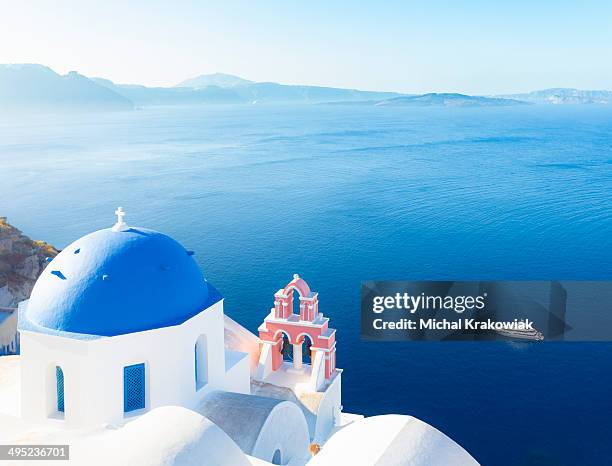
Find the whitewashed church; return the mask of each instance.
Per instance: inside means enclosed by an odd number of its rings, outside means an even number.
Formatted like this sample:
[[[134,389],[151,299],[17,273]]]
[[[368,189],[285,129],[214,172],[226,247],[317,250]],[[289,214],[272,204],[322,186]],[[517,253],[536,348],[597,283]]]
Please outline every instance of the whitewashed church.
[[[25,419],[40,420],[53,416],[74,424],[97,423],[115,423],[159,406],[172,405],[195,407],[206,393],[216,389],[247,393],[250,389],[248,355],[224,349],[223,301],[218,291],[206,281],[189,251],[167,236],[154,231],[130,227],[123,222],[123,212],[118,211],[119,220],[113,228],[97,231],[74,242],[51,261],[36,284],[29,300],[20,306],[19,325],[21,337],[22,383],[22,414]]]
[[[20,356],[0,357],[0,443],[63,443],[71,445],[71,464],[186,464],[216,465],[315,464],[477,464],[463,449],[439,431],[410,416],[378,416],[371,418],[344,413],[341,401],[341,369],[336,368],[336,331],[319,309],[319,297],[298,274],[274,295],[274,305],[255,335],[224,315],[223,297],[203,275],[191,252],[163,233],[126,225],[124,209],[118,208],[115,226],[88,234],[64,248],[47,266],[33,289],[30,299],[19,304]],[[299,314],[293,312],[294,297],[299,303]],[[406,458],[399,462],[385,462],[386,458]]]

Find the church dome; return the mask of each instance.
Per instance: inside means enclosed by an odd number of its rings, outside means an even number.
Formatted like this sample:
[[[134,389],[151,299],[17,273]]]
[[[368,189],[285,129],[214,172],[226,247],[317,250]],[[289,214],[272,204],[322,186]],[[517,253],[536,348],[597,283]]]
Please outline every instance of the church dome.
[[[141,228],[129,227],[121,221],[111,229],[100,230],[84,236],[68,246],[49,263],[35,284],[27,307],[26,318],[30,323],[52,330],[102,336],[112,336],[154,329],[179,324],[192,317],[210,305],[209,287],[200,269],[190,253],[170,237],[155,231]]]
[[[448,436],[426,423],[412,416],[400,415],[380,415],[357,420],[334,433],[326,442],[322,450],[309,462],[309,466],[324,466],[334,464],[362,464],[382,466],[427,466],[434,465],[457,466],[479,466],[478,462],[464,449]]]

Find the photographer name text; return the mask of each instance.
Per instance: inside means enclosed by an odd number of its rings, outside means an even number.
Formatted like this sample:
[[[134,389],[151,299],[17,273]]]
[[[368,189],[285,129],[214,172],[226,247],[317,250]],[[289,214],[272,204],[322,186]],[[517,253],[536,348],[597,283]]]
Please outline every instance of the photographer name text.
[[[382,319],[374,319],[372,323],[374,329],[379,330],[482,330],[488,330],[492,331],[503,330],[517,330],[522,331],[529,330],[533,330],[533,321],[526,319],[515,319],[511,321],[502,322],[489,319],[485,320],[479,320],[470,318],[454,320],[440,319],[431,318],[425,319],[411,319],[403,318],[395,321],[386,321]]]

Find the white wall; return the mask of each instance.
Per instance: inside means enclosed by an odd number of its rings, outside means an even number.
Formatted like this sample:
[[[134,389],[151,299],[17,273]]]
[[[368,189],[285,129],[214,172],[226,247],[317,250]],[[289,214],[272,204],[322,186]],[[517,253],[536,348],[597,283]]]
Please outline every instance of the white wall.
[[[277,449],[281,451],[281,464],[286,464],[290,461],[294,464],[300,464],[299,459],[308,459],[310,455],[308,449],[310,442],[308,427],[303,414],[296,404],[287,401],[279,404],[272,410],[261,429],[252,451],[250,455],[271,462],[274,454]]]
[[[234,363],[229,375],[225,372],[226,351],[224,344],[223,301],[217,303],[181,325],[125,335],[86,340],[59,337],[27,331],[22,331],[22,415],[33,420],[42,420],[56,415],[56,389],[55,366],[61,366],[64,373],[65,422],[71,424],[121,423],[143,412],[123,413],[123,368],[130,364],[145,363],[146,371],[146,410],[165,405],[177,405],[189,408],[195,407],[206,393],[216,389],[246,393],[250,391],[248,356],[244,355],[245,362],[241,362],[239,353],[233,356]],[[208,383],[197,391],[195,380],[195,346],[198,336],[206,334],[208,362]]]
[[[272,372],[272,353],[276,347],[270,343],[264,342],[261,346],[261,352],[259,358],[258,365],[254,377],[257,380],[262,381],[266,379]]]
[[[22,331],[21,336],[22,345],[21,352],[21,363],[22,417],[29,420],[41,420],[45,419],[57,412],[56,383],[55,367],[60,366],[64,373],[64,389],[66,409],[70,408],[70,416],[66,416],[66,421],[79,422],[86,418],[89,410],[89,403],[84,400],[82,395],[86,390],[86,383],[91,378],[90,367],[87,363],[90,349],[85,342]]]
[[[341,400],[341,373],[339,370],[327,389],[324,396],[319,405],[317,411],[317,415],[314,438],[315,443],[323,444],[328,438],[332,430],[335,426],[340,424]]]
[[[250,375],[251,371],[250,355],[246,353],[230,350],[226,348],[225,351],[226,368],[225,379],[223,387],[223,391],[238,392],[236,393],[250,394],[250,376],[245,378],[245,373]]]

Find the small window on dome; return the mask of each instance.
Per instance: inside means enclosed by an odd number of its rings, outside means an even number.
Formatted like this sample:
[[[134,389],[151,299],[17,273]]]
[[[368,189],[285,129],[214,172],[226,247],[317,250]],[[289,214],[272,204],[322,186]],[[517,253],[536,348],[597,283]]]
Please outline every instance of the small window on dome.
[[[79,254],[80,252],[80,248],[77,248],[74,252],[74,254]]]
[[[66,278],[64,274],[60,271],[58,270],[55,270],[51,271],[51,274],[54,275],[63,280],[66,280]]]

